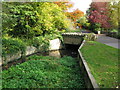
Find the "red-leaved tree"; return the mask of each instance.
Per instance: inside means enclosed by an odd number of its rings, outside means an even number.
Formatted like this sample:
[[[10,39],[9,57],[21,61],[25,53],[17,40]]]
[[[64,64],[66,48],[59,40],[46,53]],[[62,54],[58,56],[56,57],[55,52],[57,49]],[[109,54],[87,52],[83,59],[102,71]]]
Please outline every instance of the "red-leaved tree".
[[[110,27],[109,19],[110,21],[110,19],[107,14],[108,14],[109,10],[108,8],[109,4],[109,2],[92,2],[89,9],[87,13],[88,15],[88,19],[91,24],[93,24],[97,23],[101,24],[101,27],[107,29],[111,28]]]

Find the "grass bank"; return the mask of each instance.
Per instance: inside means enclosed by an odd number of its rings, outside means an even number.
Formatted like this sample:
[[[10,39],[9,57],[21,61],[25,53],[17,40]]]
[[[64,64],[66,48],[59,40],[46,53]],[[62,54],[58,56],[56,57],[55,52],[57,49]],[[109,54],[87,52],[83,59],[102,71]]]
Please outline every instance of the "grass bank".
[[[86,42],[82,48],[81,51],[83,55],[83,56],[87,62],[92,74],[93,74],[93,75],[97,82],[101,89],[102,88],[114,88],[118,87],[118,49],[108,46],[104,44],[98,43],[100,42],[92,41],[88,41],[90,42]]]
[[[76,59],[73,58],[68,56],[64,57],[60,59],[54,57],[44,56],[40,56],[34,55],[29,57],[28,56],[28,61],[25,62],[21,64],[19,64],[15,66],[10,67],[8,70],[4,70],[2,73],[2,82],[3,88],[84,88],[84,82],[80,73],[80,69]]]

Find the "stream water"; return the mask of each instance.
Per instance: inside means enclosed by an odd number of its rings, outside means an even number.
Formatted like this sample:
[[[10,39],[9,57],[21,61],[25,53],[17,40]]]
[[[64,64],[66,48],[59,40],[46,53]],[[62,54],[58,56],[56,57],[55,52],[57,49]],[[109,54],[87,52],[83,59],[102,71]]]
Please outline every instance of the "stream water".
[[[74,58],[77,58],[78,54],[78,51],[79,45],[65,45],[65,49],[58,50],[54,50],[43,53],[42,54],[42,55],[47,56],[52,56],[60,58],[64,56],[70,56]],[[37,55],[41,55],[41,53],[37,53]]]
[[[44,52],[35,53],[38,55],[48,56],[52,56],[60,58],[64,56],[70,56],[74,58],[77,58],[78,54],[78,51],[79,45],[65,45],[65,49],[59,50],[55,50]],[[17,65],[16,64],[25,62],[25,60],[21,59],[18,60],[10,62],[7,64],[2,66],[2,70],[3,70],[7,69],[13,65]]]

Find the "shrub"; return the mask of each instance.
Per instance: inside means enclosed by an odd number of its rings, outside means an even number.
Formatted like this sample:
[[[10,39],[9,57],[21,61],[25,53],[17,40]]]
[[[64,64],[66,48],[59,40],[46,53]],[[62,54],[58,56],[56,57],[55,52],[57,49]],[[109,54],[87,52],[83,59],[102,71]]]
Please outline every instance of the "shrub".
[[[47,39],[52,40],[58,38],[61,40],[63,40],[62,34],[63,32],[64,34],[65,30],[59,31],[55,30],[54,33],[46,34],[44,37]]]
[[[95,28],[95,31],[101,31],[101,28]]]
[[[47,51],[49,46],[49,39],[46,38],[42,36],[38,36],[40,37],[34,37],[32,43],[32,45],[38,49],[40,51]]]
[[[118,30],[117,29],[113,29],[109,32],[112,32],[115,33],[113,32],[118,33]]]
[[[120,38],[120,34],[117,29],[112,29],[112,30],[108,32],[108,36],[116,38],[120,39],[118,38]]]
[[[118,39],[120,39],[120,33],[118,33]]]
[[[34,47],[38,48],[38,50],[44,51],[42,50],[47,51],[49,47],[49,41],[54,39],[59,38],[61,40],[63,40],[61,33],[63,32],[59,32],[57,31],[53,34],[46,34],[45,36],[41,36],[35,37],[32,39],[31,43]]]
[[[22,54],[26,53],[25,52],[26,46],[24,42],[19,39],[15,38],[4,38],[6,37],[2,38],[2,56],[4,57],[8,54],[14,54],[20,51],[21,51]]]

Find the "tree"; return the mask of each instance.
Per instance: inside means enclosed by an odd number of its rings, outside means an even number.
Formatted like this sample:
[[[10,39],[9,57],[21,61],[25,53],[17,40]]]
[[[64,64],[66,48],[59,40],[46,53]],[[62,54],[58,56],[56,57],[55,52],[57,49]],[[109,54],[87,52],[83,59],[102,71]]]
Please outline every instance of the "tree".
[[[66,16],[70,19],[71,19],[74,24],[74,27],[79,26],[80,27],[77,22],[76,24],[76,22],[80,17],[84,16],[84,12],[83,12],[78,9],[77,9],[72,12],[66,12]]]
[[[103,28],[108,29],[111,27],[109,21],[110,19],[107,15],[109,12],[108,8],[109,2],[92,2],[88,11],[87,12],[89,22],[93,25],[95,25],[95,23],[101,24],[102,29]]]
[[[74,22],[76,22],[76,20],[83,16],[84,16],[84,12],[83,12],[78,9],[77,9],[72,12],[67,12],[69,18]]]
[[[32,31],[32,28],[35,27],[35,24],[37,20],[36,13],[36,11],[34,7],[33,9],[32,3],[15,2],[4,2],[3,5],[3,34],[4,32],[15,37],[28,37],[26,38],[33,37],[34,35],[34,31]]]
[[[78,27],[79,26],[82,28],[88,29],[90,25],[90,23],[88,23],[88,18],[87,20],[86,16],[82,16],[84,17],[80,17],[76,22],[78,23]]]
[[[67,10],[72,7],[73,7],[73,3],[69,1],[65,2],[53,2],[56,4],[63,10]]]
[[[7,2],[3,4],[3,22],[4,30],[3,32],[7,33],[12,36],[16,37],[33,38],[31,37],[43,35],[47,33],[53,33],[57,30],[64,30],[69,27],[68,26],[69,22],[68,22],[67,18],[59,6],[53,3],[49,2],[15,2],[7,3]],[[9,25],[10,27],[7,26],[5,25]],[[7,17],[9,18],[6,18]]]
[[[120,16],[119,18],[120,12],[120,1],[118,2],[112,2],[109,7],[110,12],[109,12],[108,16],[110,17],[110,22],[112,26],[112,28],[114,28],[118,29],[120,24],[119,20],[120,22]]]
[[[67,18],[61,8],[57,5],[53,3],[51,3],[45,2],[41,4],[40,7],[37,8],[38,12],[37,17],[38,15],[38,23],[37,23],[39,26],[40,30],[42,30],[43,34],[47,33],[51,33],[55,31],[55,30],[59,31],[66,30],[64,29],[68,28],[69,24],[69,20],[68,22]]]

